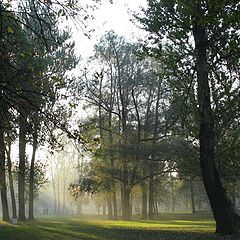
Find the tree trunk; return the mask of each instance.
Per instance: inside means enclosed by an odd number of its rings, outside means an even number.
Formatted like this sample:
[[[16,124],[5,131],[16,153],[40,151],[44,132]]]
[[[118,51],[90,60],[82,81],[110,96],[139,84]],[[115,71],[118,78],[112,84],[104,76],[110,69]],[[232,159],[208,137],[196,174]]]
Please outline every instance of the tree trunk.
[[[149,200],[148,198],[149,202],[149,206],[148,204],[149,209],[148,214],[148,219],[153,220],[154,210],[154,183],[153,168],[152,163],[150,163],[149,170]]]
[[[26,136],[27,132],[26,119],[26,114],[24,109],[22,109],[21,111],[20,109],[19,122],[19,164],[18,183],[18,191],[19,209],[19,213],[18,218],[20,221],[24,221],[26,220],[25,213],[25,184],[26,156]]]
[[[55,181],[54,177],[53,168],[53,156],[51,153],[51,174],[52,182],[53,194],[54,208],[54,212],[56,215],[57,211],[57,207],[56,192]]]
[[[147,187],[145,181],[142,186],[142,219],[147,219]]]
[[[188,199],[189,201],[188,196],[186,193],[185,198],[185,208],[187,212],[189,210],[188,203]]]
[[[112,191],[113,212],[113,216],[114,220],[116,220],[118,219],[117,208],[116,189],[116,186],[114,176],[114,172],[113,174],[114,168],[114,160],[113,156],[112,149],[108,149],[110,150],[110,160],[112,172],[112,182],[111,186],[113,190]],[[108,115],[109,119],[108,120],[108,126],[110,131],[109,132],[108,138],[109,142],[109,148],[113,142],[112,125],[112,112],[111,112],[113,108],[113,93],[112,86],[113,84],[111,80],[111,93],[110,104],[111,108]]]
[[[111,174],[112,176],[112,181],[111,185],[112,191],[112,195],[113,211],[113,219],[116,220],[118,219],[117,206],[116,190],[116,186],[114,178],[114,174],[113,173]],[[112,171],[113,172],[114,168],[114,162],[113,157],[111,152],[110,154],[110,159]],[[111,134],[110,142],[112,143],[113,139]]]
[[[175,196],[174,185],[174,181],[172,177],[171,179],[171,184],[172,198],[172,212],[176,211],[175,210]]]
[[[65,160],[65,156],[62,157],[64,157],[63,162],[64,166],[63,177],[63,184],[62,199],[63,203],[62,208],[62,212],[64,215],[66,208],[66,198],[65,200],[66,192],[66,169]]]
[[[61,211],[60,194],[60,178],[58,175],[57,180],[57,200],[58,198],[57,203],[57,211],[59,215]]]
[[[103,206],[103,212],[102,213],[104,217],[106,214],[106,205],[104,201]]]
[[[33,149],[31,163],[30,168],[29,185],[29,215],[28,219],[30,220],[34,220],[34,180],[35,170],[34,172],[35,166],[35,162],[37,146],[37,134],[35,133],[33,133]]]
[[[82,214],[82,200],[81,199],[77,199],[77,214],[80,215]]]
[[[152,163],[150,160],[149,167],[149,211],[148,216],[149,214],[149,219],[152,220],[154,216],[154,176],[154,165],[153,165],[155,157],[155,154],[152,154]],[[158,83],[157,96],[157,98],[155,106],[154,127],[153,125],[153,140],[152,145],[153,149],[155,149],[157,140],[158,132],[159,111],[159,105],[161,94],[161,86],[162,82],[160,80]]]
[[[154,195],[154,213],[155,215],[159,213],[158,208],[157,194],[155,190]]]
[[[129,221],[131,219],[130,198],[130,190],[126,188],[125,188],[123,192],[123,206],[122,219],[125,221]]]
[[[114,188],[112,194],[113,209],[113,219],[116,220],[118,219],[118,211],[117,200],[115,186],[115,182],[113,188]]]
[[[108,215],[108,219],[112,220],[113,218],[113,211],[111,199],[108,195],[107,197],[107,201]]]
[[[193,182],[191,177],[190,179],[190,185],[191,199],[192,213],[193,214],[195,214],[196,213],[195,206],[194,189],[194,187]]]
[[[117,208],[116,190],[116,186],[114,178],[114,172],[113,174],[114,169],[115,165],[114,167],[114,162],[113,155],[111,149],[110,150],[110,162],[112,171],[111,176],[112,174],[112,184],[111,182],[112,194],[113,210],[113,216],[114,220],[117,220],[118,219]],[[113,143],[113,138],[111,130],[109,133],[109,145]],[[112,126],[111,120],[109,120],[109,128],[110,130],[112,128],[111,124]],[[109,118],[111,118],[111,116],[109,113]]]
[[[198,102],[199,108],[200,128],[199,132],[200,146],[200,159],[202,176],[204,184],[210,203],[216,223],[216,233],[227,234],[231,234],[239,232],[239,216],[234,212],[232,204],[228,198],[225,190],[222,185],[219,175],[216,168],[214,154],[214,123],[210,100],[210,92],[208,78],[208,69],[207,52],[206,45],[207,47],[206,37],[205,20],[201,14],[200,5],[196,11],[200,13],[196,17],[193,26],[193,34],[195,43],[196,61],[196,66],[198,86]]]
[[[13,218],[17,218],[17,215],[16,202],[14,188],[12,172],[11,154],[11,143],[8,143],[7,160],[8,171],[9,183],[10,192],[12,208],[12,216]]]
[[[7,221],[8,222],[10,221],[8,205],[7,196],[6,180],[5,175],[5,150],[4,133],[1,127],[0,129],[0,180],[1,190],[0,188],[1,194],[2,214],[2,217],[3,221]]]

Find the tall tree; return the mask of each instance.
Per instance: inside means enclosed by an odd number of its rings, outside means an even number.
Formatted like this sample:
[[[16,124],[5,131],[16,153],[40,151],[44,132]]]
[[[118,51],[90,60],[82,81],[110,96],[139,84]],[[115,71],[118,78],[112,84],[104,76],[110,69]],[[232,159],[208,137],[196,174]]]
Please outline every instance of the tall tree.
[[[235,46],[240,41],[238,32],[239,30],[239,4],[235,1],[206,1],[198,0],[190,2],[184,0],[174,1],[156,1],[148,0],[148,8],[144,11],[145,17],[139,18],[146,30],[150,32],[152,41],[155,45],[150,52],[158,58],[164,61],[164,55],[171,56],[172,62],[168,63],[172,70],[173,76],[176,77],[176,72],[183,73],[188,71],[190,75],[195,76],[197,83],[199,122],[200,159],[202,176],[216,223],[216,233],[231,234],[239,232],[239,217],[234,211],[231,203],[221,182],[216,166],[214,150],[215,145],[214,140],[214,123],[210,89],[209,85],[211,74],[215,66],[219,69],[224,65],[228,72],[235,74],[239,66],[239,49]],[[192,61],[196,65],[191,69],[192,64],[186,65]],[[166,38],[165,44],[163,44],[162,38]],[[161,48],[155,46],[158,44]]]

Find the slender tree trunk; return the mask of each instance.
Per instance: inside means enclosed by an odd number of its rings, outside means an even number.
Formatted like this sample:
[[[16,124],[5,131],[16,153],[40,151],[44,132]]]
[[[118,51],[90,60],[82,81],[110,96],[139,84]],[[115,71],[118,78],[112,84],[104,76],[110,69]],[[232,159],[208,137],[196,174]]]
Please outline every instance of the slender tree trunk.
[[[236,184],[234,181],[232,188],[232,195],[231,193],[232,197],[233,207],[235,211],[237,210],[236,201]]]
[[[113,219],[116,220],[118,219],[117,209],[117,205],[116,190],[116,186],[114,178],[114,174],[112,172],[112,181],[111,185],[112,189],[112,194],[113,210]],[[110,159],[112,171],[113,171],[115,166],[114,167],[114,162],[113,157],[111,152],[110,155]],[[112,136],[112,132],[111,135],[110,141],[112,144],[113,139]]]
[[[60,195],[60,178],[58,175],[57,180],[57,194],[58,198],[57,196],[58,199],[57,204],[58,202],[57,207],[58,205],[57,211],[59,215],[61,211]]]
[[[79,183],[83,175],[83,161],[80,160],[81,156],[79,150],[78,153],[78,181]],[[82,199],[80,198],[78,198],[77,203],[77,213],[78,215],[82,214]]]
[[[151,221],[152,220],[154,216],[154,211],[153,213],[154,209],[154,179],[153,170],[154,172],[153,168],[152,163],[150,163],[149,170],[149,196],[148,203],[149,201],[148,208],[149,208],[148,213],[148,217]]]
[[[149,219],[153,219],[154,215],[154,175],[154,164],[155,154],[152,154],[152,162],[150,162],[149,167],[149,214],[148,212]],[[161,87],[162,81],[159,81],[158,83],[157,96],[156,96],[157,98],[155,106],[154,127],[153,125],[153,140],[152,145],[153,149],[155,149],[157,140],[158,132],[159,111],[159,105],[161,94]]]
[[[2,216],[3,221],[7,221],[8,222],[10,221],[8,205],[7,196],[6,178],[5,175],[5,150],[4,133],[1,127],[0,130],[0,180],[1,190],[0,188],[1,194],[2,214],[3,218]]]
[[[52,182],[53,194],[54,208],[54,212],[56,215],[57,211],[57,207],[56,192],[55,181],[54,177],[53,168],[53,158],[52,160],[53,155],[51,155],[51,174]]]
[[[122,188],[123,192],[123,199],[122,206],[123,204],[122,215],[122,219],[125,220],[130,220],[130,192],[128,188],[129,183],[128,182],[128,173],[127,164],[125,159],[123,159],[123,184]]]
[[[196,212],[195,205],[194,190],[194,186],[192,178],[190,178],[190,185],[191,199],[192,213],[193,214],[197,213]]]
[[[110,67],[111,71],[111,78],[110,97],[110,106],[109,115],[108,126],[110,131],[109,132],[109,147],[112,143],[113,144],[112,124],[112,115],[113,107],[116,95],[116,79],[113,77],[112,66]],[[114,220],[117,220],[118,218],[118,210],[116,192],[116,186],[114,177],[115,177],[113,172],[112,175],[112,194],[113,210],[113,214]],[[114,162],[113,155],[111,149],[110,150],[110,157],[111,167],[114,171]]]
[[[63,201],[62,212],[65,213],[65,206],[66,198],[65,200],[66,192],[66,176],[65,161],[65,156],[63,156],[64,158],[63,160],[64,164],[63,179],[63,186],[62,197]]]
[[[202,209],[201,206],[201,200],[198,200],[197,204],[198,208],[199,213]]]
[[[186,211],[190,210],[189,209],[188,204],[188,197],[186,193],[185,197],[185,201]]]
[[[34,220],[34,185],[35,179],[34,181],[35,170],[34,172],[35,166],[35,162],[37,146],[37,134],[35,133],[33,133],[33,146],[32,144],[33,149],[31,163],[30,168],[29,185],[29,215],[28,219],[30,220]]]
[[[25,213],[25,175],[26,165],[26,136],[27,132],[26,119],[26,111],[23,109],[20,110],[19,121],[19,164],[18,183],[18,192],[19,208],[19,212],[18,217],[20,221],[24,221],[26,220]]]
[[[16,202],[14,188],[12,172],[12,168],[11,155],[11,143],[8,143],[7,158],[8,173],[9,181],[10,194],[11,198],[12,210],[12,216],[13,218],[17,218],[17,215]]]
[[[78,215],[82,214],[82,200],[81,199],[77,199],[77,213]]]
[[[147,219],[147,187],[145,182],[144,182],[141,188],[142,190],[142,219]]]
[[[200,128],[199,132],[200,146],[200,159],[202,176],[204,184],[210,203],[216,223],[216,233],[227,234],[231,234],[239,232],[239,216],[235,213],[231,202],[227,196],[226,192],[222,185],[219,175],[216,168],[214,154],[214,123],[210,100],[210,94],[208,72],[207,50],[206,48],[207,44],[205,24],[205,20],[201,13],[200,5],[198,5],[197,11],[199,14],[194,17],[193,32],[195,44],[196,58],[196,64],[198,87],[198,102],[199,106]]]
[[[113,174],[114,168],[114,161],[112,151],[110,148],[110,161],[112,172],[112,185],[111,183],[112,190],[112,194],[113,210],[113,216],[114,220],[117,220],[118,218],[117,209],[117,205],[116,190],[116,186],[114,176],[114,172]],[[110,131],[109,132],[109,146],[113,143],[112,126],[112,115],[113,114],[109,113],[109,119],[108,126]]]
[[[107,196],[107,201],[108,215],[108,219],[112,220],[113,218],[113,213],[112,202],[110,196]]]
[[[155,202],[156,206],[156,214],[159,214],[159,207],[158,209],[159,205],[158,203],[159,203],[157,199],[156,200]]]
[[[117,200],[115,186],[115,182],[113,188],[114,188],[112,194],[113,209],[113,219],[116,220],[118,219],[118,211]]]
[[[97,212],[99,216],[100,214],[100,206],[101,205],[97,204]]]
[[[175,196],[174,181],[172,177],[171,180],[171,184],[172,198],[172,212],[176,211],[175,210]]]
[[[123,216],[123,207],[124,209],[123,201],[124,203],[123,196],[123,184],[122,184],[120,193],[121,201],[121,207],[119,209],[120,211],[118,212],[122,215],[120,216]]]
[[[144,181],[142,187],[142,217],[143,219],[147,219],[148,217],[147,205],[148,195],[148,182],[146,181]],[[148,96],[146,113],[145,117],[144,130],[144,139],[147,139],[148,137],[148,127],[150,123],[149,121],[150,119],[151,102],[153,95],[152,93],[153,91],[151,88]],[[143,177],[145,177],[148,175],[149,163],[147,159],[143,159]]]
[[[155,215],[158,214],[158,204],[157,197],[157,193],[155,190],[154,195],[154,213]]]
[[[102,213],[104,217],[106,214],[106,205],[104,201],[103,206],[103,212]]]

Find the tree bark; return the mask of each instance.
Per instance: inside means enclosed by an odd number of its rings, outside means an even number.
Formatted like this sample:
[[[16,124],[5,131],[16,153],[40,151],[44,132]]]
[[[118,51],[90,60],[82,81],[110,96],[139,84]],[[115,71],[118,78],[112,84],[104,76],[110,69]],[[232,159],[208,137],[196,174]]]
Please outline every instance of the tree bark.
[[[171,184],[172,198],[172,212],[176,211],[175,210],[175,196],[174,185],[174,181],[172,177],[171,179]]]
[[[8,143],[7,158],[8,173],[9,181],[10,194],[11,198],[12,210],[12,216],[13,218],[17,218],[17,215],[16,202],[14,188],[12,172],[12,168],[11,155],[11,143]]]
[[[56,215],[57,211],[57,206],[56,191],[55,182],[53,168],[53,154],[51,154],[51,174],[52,182],[53,194],[54,208],[54,212]]]
[[[103,212],[102,213],[104,217],[106,214],[106,205],[104,201],[103,203]]]
[[[153,168],[152,163],[150,163],[149,170],[149,196],[148,203],[149,201],[148,208],[148,219],[153,220],[154,214],[154,186],[154,179],[153,170],[154,172]]]
[[[82,200],[81,199],[77,199],[77,214],[80,215],[82,214]]]
[[[24,221],[26,220],[25,213],[25,180],[26,160],[26,137],[27,131],[26,120],[27,122],[26,112],[24,109],[20,109],[19,122],[19,164],[18,183],[18,191],[19,209],[19,213],[18,218],[20,221]]]
[[[113,219],[116,220],[118,219],[118,212],[117,199],[116,195],[115,182],[113,188],[114,188],[112,194],[113,209]]]
[[[61,211],[60,193],[60,176],[57,176],[57,200],[58,198],[57,203],[57,211],[59,215]]]
[[[152,157],[152,161],[150,161],[149,166],[149,209],[148,218],[152,220],[154,216],[154,182],[155,184],[154,177],[154,163],[155,155],[154,153],[150,156]],[[160,80],[158,83],[157,94],[157,98],[155,106],[154,124],[153,129],[153,140],[152,144],[153,150],[155,149],[157,141],[158,131],[159,111],[159,104],[161,95],[160,94],[161,90],[161,86],[162,82]]]
[[[33,133],[33,144],[32,146],[33,150],[32,155],[30,168],[29,183],[29,214],[28,219],[30,220],[34,220],[34,183],[35,179],[34,181],[35,170],[34,172],[35,166],[35,162],[37,146],[37,134],[35,133]]]
[[[1,127],[0,130],[0,176],[1,194],[2,212],[2,217],[3,221],[7,221],[8,222],[10,221],[8,205],[7,196],[6,178],[5,175],[5,147],[4,136],[4,132]]]
[[[233,207],[235,211],[237,210],[236,201],[236,183],[234,182],[232,186],[231,196],[232,196]]]
[[[192,213],[193,214],[197,213],[196,212],[195,205],[194,190],[194,187],[192,178],[190,178],[190,185],[191,199]]]
[[[62,179],[63,183],[62,196],[63,205],[62,203],[62,212],[64,215],[66,208],[66,198],[65,200],[66,192],[66,166],[65,161],[65,157],[63,154],[63,159],[64,157],[63,162],[64,166],[63,167],[63,181]]]
[[[147,187],[145,181],[142,186],[142,219],[147,219]]]
[[[227,234],[231,234],[239,232],[239,216],[235,213],[231,202],[227,196],[226,192],[222,185],[218,172],[216,168],[214,152],[214,123],[210,100],[210,94],[208,72],[207,50],[206,31],[204,24],[205,24],[205,20],[201,13],[201,9],[199,5],[196,12],[198,12],[197,16],[194,16],[193,33],[195,45],[196,59],[196,65],[198,88],[198,95],[200,130],[199,129],[200,149],[200,159],[202,176],[204,184],[210,203],[216,223],[216,233]]]
[[[112,220],[113,218],[113,211],[111,198],[108,196],[107,197],[107,201],[108,215],[108,219]]]
[[[157,215],[159,213],[158,208],[157,194],[156,190],[154,193],[154,214]]]
[[[112,181],[111,185],[112,189],[112,194],[113,210],[113,216],[114,220],[116,220],[118,219],[117,208],[116,190],[116,186],[114,178],[114,172],[113,174],[114,168],[114,160],[111,148],[110,150],[110,161],[112,172]],[[109,132],[109,147],[113,142],[112,125],[112,115],[110,111],[109,116],[108,126],[110,131]]]
[[[130,207],[131,209],[130,200],[130,192],[132,192],[128,189],[126,187],[123,191],[123,204],[122,219],[125,221],[127,221],[131,220],[131,211]]]

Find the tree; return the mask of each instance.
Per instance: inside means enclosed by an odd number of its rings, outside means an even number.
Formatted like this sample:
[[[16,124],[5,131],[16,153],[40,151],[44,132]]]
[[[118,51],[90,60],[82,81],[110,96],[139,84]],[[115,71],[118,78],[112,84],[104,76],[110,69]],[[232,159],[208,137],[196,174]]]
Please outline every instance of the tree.
[[[1,192],[2,210],[3,216],[3,220],[6,221],[10,221],[8,205],[7,196],[7,191],[5,173],[5,164],[6,166],[5,157],[5,143],[4,132],[1,128],[0,133],[0,176]]]
[[[88,123],[94,125],[99,131],[100,141],[100,149],[94,156],[93,166],[102,166],[93,175],[105,177],[109,181],[110,174],[112,177],[110,191],[115,191],[115,183],[121,183],[122,216],[124,220],[130,219],[131,215],[131,199],[132,189],[139,184],[143,184],[143,211],[146,219],[147,207],[148,182],[151,187],[149,194],[151,218],[156,205],[154,199],[154,183],[157,175],[165,170],[167,165],[165,160],[158,160],[160,153],[156,150],[161,138],[164,138],[169,131],[169,127],[170,123],[166,124],[166,114],[168,106],[168,95],[166,89],[165,80],[161,70],[157,69],[157,65],[151,58],[147,59],[142,59],[138,52],[140,48],[137,44],[128,43],[124,38],[118,36],[113,32],[108,32],[95,47],[95,56],[90,59],[99,63],[102,70],[94,74],[93,79],[87,75],[85,100],[89,103],[87,107],[92,107],[93,111],[98,112]]]
[[[6,139],[6,146],[7,164],[8,173],[9,183],[10,193],[11,197],[12,213],[12,218],[17,218],[16,197],[15,199],[14,181],[13,176],[12,170],[13,171],[11,155],[11,149],[12,143],[15,139],[15,134],[13,129],[11,129],[11,134],[8,133]],[[13,135],[12,133],[13,131]]]
[[[231,203],[227,196],[226,192],[222,185],[216,166],[214,150],[215,145],[214,140],[214,124],[213,113],[209,83],[212,78],[212,73],[215,68],[219,69],[224,66],[225,70],[234,75],[238,71],[239,65],[239,50],[235,45],[240,41],[238,33],[239,29],[239,4],[234,1],[221,2],[213,0],[209,1],[203,1],[197,0],[190,3],[187,1],[151,1],[148,1],[148,7],[144,12],[144,17],[138,18],[144,26],[147,31],[151,33],[150,39],[154,45],[150,50],[151,54],[164,61],[164,55],[171,56],[172,62],[167,63],[172,70],[173,75],[175,70],[181,73],[188,72],[196,79],[197,83],[199,122],[200,127],[199,132],[200,156],[201,169],[203,181],[207,192],[216,223],[216,233],[228,234],[232,234],[239,231],[239,217],[234,211]],[[194,62],[194,67],[192,68],[192,64],[187,65],[190,61]],[[166,40],[164,45],[162,40],[165,36]],[[220,81],[227,81],[224,78]],[[173,62],[177,65],[171,65]],[[229,79],[232,78],[230,73]]]

